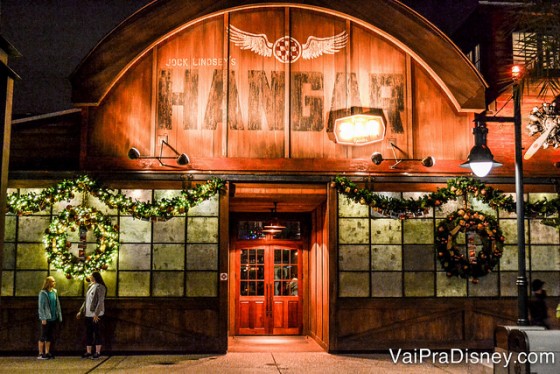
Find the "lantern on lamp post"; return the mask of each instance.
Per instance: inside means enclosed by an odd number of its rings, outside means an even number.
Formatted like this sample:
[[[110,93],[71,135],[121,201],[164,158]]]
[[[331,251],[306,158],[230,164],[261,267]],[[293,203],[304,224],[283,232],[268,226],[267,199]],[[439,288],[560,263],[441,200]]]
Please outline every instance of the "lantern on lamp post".
[[[526,272],[525,249],[525,225],[524,221],[525,215],[523,176],[523,158],[522,153],[521,130],[522,121],[521,116],[520,93],[519,80],[522,74],[520,66],[512,66],[513,91],[512,95],[514,108],[514,113],[512,117],[491,116],[491,117],[481,114],[475,115],[475,120],[476,126],[473,132],[475,136],[475,145],[472,149],[467,162],[460,165],[463,167],[471,167],[474,173],[478,176],[484,176],[490,171],[493,166],[502,166],[494,161],[491,153],[486,145],[486,135],[488,131],[485,124],[488,122],[513,123],[514,127],[515,147],[515,182],[517,227],[518,247],[518,275],[516,280],[516,284],[518,289],[518,319],[517,324],[521,326],[528,325],[528,292]],[[481,173],[485,171],[485,175],[479,175],[475,169],[483,165],[476,165],[475,160],[486,162]]]

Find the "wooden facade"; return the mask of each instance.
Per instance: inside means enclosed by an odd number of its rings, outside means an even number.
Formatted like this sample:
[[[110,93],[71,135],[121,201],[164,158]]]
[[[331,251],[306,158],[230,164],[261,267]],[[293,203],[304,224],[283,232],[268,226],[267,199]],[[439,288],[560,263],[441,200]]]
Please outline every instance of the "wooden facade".
[[[279,332],[309,335],[329,352],[370,351],[415,347],[491,349],[495,325],[514,323],[515,297],[449,297],[434,295],[423,297],[358,297],[345,297],[340,290],[341,199],[329,183],[335,175],[345,174],[378,191],[416,193],[442,187],[448,178],[469,175],[469,170],[460,167],[473,144],[472,129],[473,114],[487,110],[485,80],[454,43],[428,21],[398,1],[376,0],[365,3],[317,0],[301,2],[160,0],[149,4],[122,23],[93,49],[72,75],[73,99],[79,111],[14,124],[19,137],[11,144],[17,155],[12,160],[10,188],[42,188],[75,173],[90,173],[112,188],[124,189],[177,190],[217,175],[227,181],[227,190],[221,193],[212,219],[218,222],[216,266],[207,271],[215,282],[214,295],[174,297],[111,297],[108,302],[107,349],[117,352],[226,352],[228,335],[256,332],[248,314],[264,306],[262,298],[240,298],[239,251],[250,247],[237,246],[235,224],[243,215],[265,218],[272,203],[278,202],[283,216],[301,215],[306,225],[296,249],[301,251],[299,297],[276,299],[271,303],[286,308],[286,318],[297,321]],[[334,142],[333,123],[338,116],[349,114],[352,107],[382,109],[387,118],[387,133],[381,142],[364,146],[345,146]],[[2,298],[0,305],[2,351],[24,351],[32,349],[36,334],[28,322],[35,319],[35,298],[11,296]],[[511,124],[489,124],[488,145],[503,167],[494,170],[489,178],[511,193],[514,179],[513,128]],[[525,164],[529,192],[553,193],[557,169],[552,167],[559,150],[543,150]],[[82,349],[71,311],[80,304],[76,297],[64,298],[65,318],[58,350],[70,352]],[[45,138],[43,130],[61,137],[48,139],[36,151],[46,155],[45,163],[31,168],[33,152],[25,159],[26,140]],[[162,141],[190,157],[188,165],[176,165],[174,154]],[[493,103],[496,108],[506,104],[502,115],[511,115],[506,93]],[[50,152],[48,145],[60,142],[71,144],[62,154]],[[373,152],[381,152],[386,161],[377,166],[369,159]],[[433,167],[426,167],[416,160],[431,155],[437,160]],[[129,159],[128,152],[133,147],[149,158]],[[529,96],[523,104],[523,114],[537,102]],[[523,146],[528,147],[534,139],[524,133]],[[415,160],[394,166],[395,158]],[[265,327],[257,333],[272,334],[275,329]]]

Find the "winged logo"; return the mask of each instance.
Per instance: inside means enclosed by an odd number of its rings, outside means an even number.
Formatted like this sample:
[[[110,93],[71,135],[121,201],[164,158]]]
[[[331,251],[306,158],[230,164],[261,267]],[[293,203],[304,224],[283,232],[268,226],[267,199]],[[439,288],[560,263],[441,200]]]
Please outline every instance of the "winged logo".
[[[243,50],[249,50],[259,55],[266,57],[274,56],[278,61],[285,63],[292,63],[296,61],[301,57],[306,60],[314,59],[325,54],[335,54],[347,45],[348,39],[348,35],[345,31],[333,36],[321,38],[313,36],[309,36],[307,40],[302,46],[298,40],[290,36],[284,36],[278,39],[273,43],[269,41],[266,34],[257,34],[241,30],[230,24],[229,33],[231,42]]]

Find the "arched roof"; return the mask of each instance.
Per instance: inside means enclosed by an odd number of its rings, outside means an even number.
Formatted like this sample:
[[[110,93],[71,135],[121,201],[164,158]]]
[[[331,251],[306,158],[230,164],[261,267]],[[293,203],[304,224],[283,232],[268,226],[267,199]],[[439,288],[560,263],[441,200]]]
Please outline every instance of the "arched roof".
[[[424,67],[446,93],[458,111],[480,111],[485,109],[485,94],[486,84],[480,74],[451,40],[432,24],[420,15],[398,1],[390,0],[351,1],[329,0],[318,0],[274,2],[263,0],[156,0],[142,8],[124,21],[102,40],[85,58],[70,77],[72,85],[72,100],[77,105],[97,105],[127,68],[141,56],[153,47],[155,43],[182,26],[203,17],[245,7],[253,7],[261,5],[298,6],[328,10],[340,16],[346,16],[353,21],[372,28],[396,44],[412,56],[415,61]]]

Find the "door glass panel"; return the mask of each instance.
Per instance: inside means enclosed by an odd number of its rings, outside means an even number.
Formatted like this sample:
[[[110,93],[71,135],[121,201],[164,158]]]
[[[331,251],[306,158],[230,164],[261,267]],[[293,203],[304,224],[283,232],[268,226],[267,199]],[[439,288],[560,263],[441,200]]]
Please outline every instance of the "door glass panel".
[[[297,249],[275,249],[274,254],[275,263],[274,270],[275,271],[274,276],[275,281],[274,288],[276,296],[297,296],[298,288],[298,265]]]
[[[241,256],[240,271],[241,283],[240,292],[241,296],[264,296],[264,281],[265,277],[264,260],[264,249],[241,249]]]

